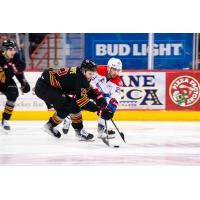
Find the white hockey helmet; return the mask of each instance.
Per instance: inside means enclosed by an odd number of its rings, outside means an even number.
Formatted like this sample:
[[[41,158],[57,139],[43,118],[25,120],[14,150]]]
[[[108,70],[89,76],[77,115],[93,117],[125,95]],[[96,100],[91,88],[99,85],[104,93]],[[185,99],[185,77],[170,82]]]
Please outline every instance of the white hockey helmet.
[[[121,71],[122,69],[122,63],[120,59],[116,58],[110,58],[107,64],[107,65],[109,69],[112,68],[116,69]]]

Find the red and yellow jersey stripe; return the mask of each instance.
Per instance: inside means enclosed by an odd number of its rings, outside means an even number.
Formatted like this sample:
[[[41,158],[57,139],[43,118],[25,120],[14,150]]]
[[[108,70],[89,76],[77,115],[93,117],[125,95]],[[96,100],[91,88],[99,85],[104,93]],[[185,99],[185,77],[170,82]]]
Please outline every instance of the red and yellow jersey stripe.
[[[59,81],[57,81],[55,77],[55,73],[51,72],[49,73],[50,75],[50,83],[53,87],[61,89],[61,85],[60,85]]]
[[[88,103],[89,103],[90,99],[86,96],[88,95],[85,95],[80,98],[81,99],[76,100],[76,102],[79,107],[83,107],[84,106]]]

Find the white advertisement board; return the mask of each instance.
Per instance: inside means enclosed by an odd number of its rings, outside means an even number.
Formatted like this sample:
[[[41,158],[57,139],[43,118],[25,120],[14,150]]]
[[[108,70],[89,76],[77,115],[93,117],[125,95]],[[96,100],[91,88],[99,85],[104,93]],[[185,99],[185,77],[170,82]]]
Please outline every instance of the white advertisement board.
[[[117,109],[135,110],[136,109],[165,109],[165,94],[166,76],[166,72],[123,72],[122,78],[123,86],[121,89],[121,101]],[[36,96],[33,91],[26,94],[22,94],[19,90],[19,96],[16,102],[15,111],[46,111],[47,109],[45,103]],[[32,89],[34,88],[37,80],[40,76],[42,72],[26,72],[25,75],[30,84]],[[0,97],[0,109],[3,110],[6,102],[6,97],[1,94]],[[16,82],[20,89],[20,85],[16,79]]]
[[[123,86],[121,90],[121,100],[120,104],[118,108],[121,109],[140,109],[144,110],[159,109],[165,109],[165,97],[166,91],[165,93],[166,83],[166,73],[164,72],[149,72],[145,71],[147,72],[123,72],[122,78]]]
[[[29,83],[31,87],[31,92],[24,94],[19,90],[19,96],[17,100],[15,105],[16,105],[14,110],[17,111],[43,111],[47,110],[45,103],[36,96],[32,90],[35,86],[37,80],[40,76],[42,72],[25,72],[25,76]],[[6,98],[5,95],[0,94],[0,110],[4,111],[3,110],[6,102]],[[15,81],[19,87],[18,88],[20,88],[20,84],[18,82],[14,77]]]

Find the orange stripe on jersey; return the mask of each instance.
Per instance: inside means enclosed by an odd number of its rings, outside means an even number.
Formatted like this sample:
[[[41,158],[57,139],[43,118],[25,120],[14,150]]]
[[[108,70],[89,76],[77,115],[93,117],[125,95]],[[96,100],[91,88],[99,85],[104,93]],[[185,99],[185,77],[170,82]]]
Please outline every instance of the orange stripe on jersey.
[[[84,96],[80,99],[76,101],[78,106],[81,107],[83,107],[85,105],[90,101],[89,99],[86,95]]]
[[[77,100],[77,103],[80,104],[84,102],[84,101],[88,99],[88,98],[85,94],[83,97]]]
[[[50,72],[50,82],[52,86],[57,88],[61,88],[60,84],[56,79],[53,73]]]

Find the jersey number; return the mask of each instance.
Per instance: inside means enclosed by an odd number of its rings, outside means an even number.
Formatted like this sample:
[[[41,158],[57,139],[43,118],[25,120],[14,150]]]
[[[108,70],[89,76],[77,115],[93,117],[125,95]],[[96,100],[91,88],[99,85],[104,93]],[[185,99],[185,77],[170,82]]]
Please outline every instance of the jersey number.
[[[70,74],[76,74],[76,69],[78,68],[74,67],[71,67],[70,70]]]

